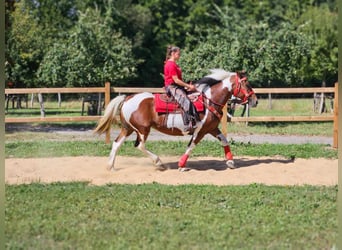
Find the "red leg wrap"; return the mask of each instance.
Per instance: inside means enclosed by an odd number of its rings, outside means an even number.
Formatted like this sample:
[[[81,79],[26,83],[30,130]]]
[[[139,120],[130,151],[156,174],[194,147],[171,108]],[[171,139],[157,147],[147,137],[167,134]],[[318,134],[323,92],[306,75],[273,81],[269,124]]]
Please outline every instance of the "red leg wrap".
[[[189,155],[185,154],[180,158],[178,165],[178,167],[182,167],[181,168],[185,167],[186,163],[188,159]]]
[[[225,146],[224,145],[224,150],[226,159],[229,160],[233,160],[233,156],[231,152],[230,147],[229,145]]]

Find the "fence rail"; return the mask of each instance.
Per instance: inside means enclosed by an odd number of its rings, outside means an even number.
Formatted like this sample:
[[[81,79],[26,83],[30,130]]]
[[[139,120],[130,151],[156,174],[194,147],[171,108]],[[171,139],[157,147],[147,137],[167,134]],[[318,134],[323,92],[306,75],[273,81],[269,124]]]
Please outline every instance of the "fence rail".
[[[335,120],[333,115],[328,115],[330,116],[266,116],[246,117],[232,117],[231,120],[233,122],[294,122],[292,121],[297,122],[322,121],[331,121]]]
[[[42,93],[40,94],[57,93],[104,93],[106,88],[102,87],[89,87],[87,88],[23,88],[5,89],[5,94],[31,94],[38,93],[36,94]]]
[[[335,88],[333,87],[308,87],[304,88],[254,88],[255,93],[258,94],[294,94],[313,93],[333,93],[335,92]]]
[[[333,147],[338,148],[338,83],[336,83],[334,87],[297,88],[255,88],[254,90],[256,94],[292,94],[315,93],[334,93],[334,114],[326,116],[274,116],[252,117],[232,117],[231,122],[280,122],[317,121],[334,121],[333,132]],[[106,82],[104,87],[72,88],[43,88],[5,89],[5,95],[16,94],[29,94],[74,93],[104,93],[105,97],[104,101],[106,106],[110,101],[110,94],[113,93],[125,94],[138,93],[143,91],[155,93],[160,93],[164,92],[163,88],[137,88],[115,87],[111,87],[109,82]],[[85,121],[97,121],[101,116],[73,116],[71,117],[11,117],[5,117],[5,123],[22,123],[45,122],[62,122]],[[222,131],[226,136],[227,132],[227,109],[224,107],[224,114],[221,121],[222,127]],[[106,141],[109,142],[109,134],[107,134]]]

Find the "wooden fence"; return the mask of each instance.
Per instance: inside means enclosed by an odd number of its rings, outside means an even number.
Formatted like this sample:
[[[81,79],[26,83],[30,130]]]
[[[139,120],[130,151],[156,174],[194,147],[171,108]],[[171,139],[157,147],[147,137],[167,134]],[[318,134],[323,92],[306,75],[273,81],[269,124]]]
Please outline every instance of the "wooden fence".
[[[268,116],[246,117],[232,117],[231,122],[283,122],[314,121],[333,121],[333,147],[338,148],[338,83],[333,87],[303,88],[255,88],[254,90],[256,94],[294,94],[317,93],[334,93],[334,111],[332,115],[322,116]],[[110,93],[116,93],[123,94],[138,93],[143,91],[155,93],[160,93],[164,92],[163,88],[135,88],[115,87],[111,87],[110,83],[106,82],[104,87],[74,88],[35,88],[13,89],[5,89],[5,95],[18,94],[40,94],[63,93],[104,93],[105,98],[104,99],[105,107],[110,101]],[[85,121],[98,121],[101,116],[80,116],[64,117],[5,117],[5,123],[22,123],[45,122],[62,122]],[[227,109],[224,107],[224,114],[221,122],[222,124],[222,132],[227,136]],[[106,141],[109,142],[109,134],[107,134]]]

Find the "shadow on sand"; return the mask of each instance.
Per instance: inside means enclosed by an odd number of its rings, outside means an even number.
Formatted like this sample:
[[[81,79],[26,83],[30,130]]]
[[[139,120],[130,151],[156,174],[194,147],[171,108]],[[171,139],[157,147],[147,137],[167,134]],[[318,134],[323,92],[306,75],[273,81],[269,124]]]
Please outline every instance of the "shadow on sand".
[[[211,160],[191,161],[192,160],[188,161],[187,167],[194,170],[203,171],[209,170],[222,171],[228,169],[227,165],[225,160]],[[256,167],[261,164],[268,164],[275,163],[286,164],[293,163],[295,159],[296,158],[282,159],[271,158],[269,159],[254,159],[250,160],[247,158],[234,159],[236,168],[255,167]],[[161,170],[174,169],[178,169],[178,162],[169,162],[163,164],[164,168],[159,169]]]

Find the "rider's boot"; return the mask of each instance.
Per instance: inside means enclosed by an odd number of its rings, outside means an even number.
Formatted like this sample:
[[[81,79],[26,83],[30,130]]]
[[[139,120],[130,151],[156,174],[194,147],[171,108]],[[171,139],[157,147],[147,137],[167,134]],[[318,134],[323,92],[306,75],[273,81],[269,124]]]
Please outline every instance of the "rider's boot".
[[[184,131],[187,132],[191,132],[193,130],[195,123],[194,125],[194,120],[192,116],[188,113],[186,111],[185,115],[184,124],[185,128]]]

